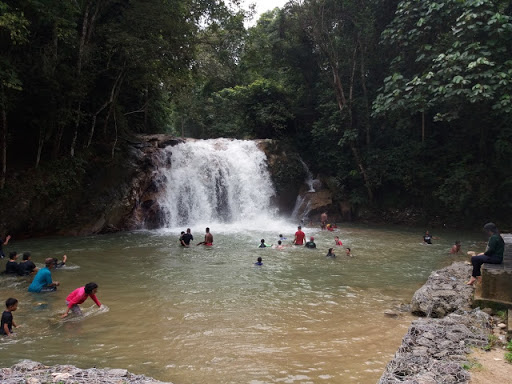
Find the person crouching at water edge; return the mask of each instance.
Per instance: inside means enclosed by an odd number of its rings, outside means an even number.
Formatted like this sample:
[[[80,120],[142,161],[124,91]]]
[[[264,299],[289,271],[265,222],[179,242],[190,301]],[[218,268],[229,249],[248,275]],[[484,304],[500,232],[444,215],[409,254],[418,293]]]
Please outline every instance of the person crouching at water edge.
[[[66,299],[67,309],[65,313],[61,317],[63,318],[68,316],[70,310],[76,315],[82,315],[82,312],[78,304],[81,304],[89,297],[95,302],[98,307],[101,307],[101,303],[97,299],[96,295],[98,288],[98,284],[91,282],[86,284],[86,285],[76,289],[68,295]]]
[[[45,268],[42,268],[38,271],[28,289],[29,292],[52,292],[57,290],[57,287],[61,284],[57,281],[53,282],[51,275],[51,270],[55,265],[54,258],[45,258]]]
[[[473,266],[472,276],[467,283],[469,285],[473,285],[476,281],[481,282],[481,266],[483,263],[500,264],[503,262],[504,246],[504,241],[500,234],[498,229],[494,223],[488,223],[483,226],[484,229],[490,237],[485,252],[471,257],[471,262]]]

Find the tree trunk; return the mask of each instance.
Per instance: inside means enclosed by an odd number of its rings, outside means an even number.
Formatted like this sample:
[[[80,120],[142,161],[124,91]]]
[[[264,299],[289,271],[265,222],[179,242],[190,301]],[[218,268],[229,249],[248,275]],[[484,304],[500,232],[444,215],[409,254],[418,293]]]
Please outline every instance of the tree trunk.
[[[116,115],[115,108],[114,111],[114,115],[113,113],[114,119],[114,133],[115,133],[113,146],[112,147],[112,159],[114,159],[115,153],[115,149],[117,144],[118,138],[118,132]],[[114,105],[114,104],[115,103],[111,104]]]
[[[8,130],[7,123],[7,113],[5,108],[2,104],[2,123],[1,136],[2,142],[1,146],[2,156],[2,169],[0,177],[0,189],[4,190],[6,178],[7,164],[7,128]]]
[[[108,105],[112,103],[114,99],[114,95],[116,94],[117,87],[120,87],[120,85],[122,81],[122,75],[123,73],[121,72],[116,79],[112,87],[111,92],[109,98],[93,115],[91,127],[88,140],[86,147],[87,149],[91,145],[92,139],[94,134],[96,122],[98,114],[102,112]]]
[[[43,148],[45,140],[45,131],[43,125],[41,124],[40,126],[39,133],[38,148],[36,157],[35,168],[37,169],[39,165]]]
[[[360,67],[361,85],[363,93],[364,113],[365,113],[364,118],[364,122],[366,137],[366,146],[370,145],[371,140],[370,129],[370,110],[369,106],[368,93],[366,83],[366,78],[365,73],[366,75],[365,61],[366,49],[361,42],[360,36],[359,35],[360,58]]]
[[[75,127],[70,150],[70,156],[73,158],[75,154],[75,150],[80,122],[81,116],[81,102],[79,102],[76,114]]]
[[[425,112],[423,111],[421,112],[421,116],[422,122],[421,120],[422,137],[422,143],[424,143],[425,137]]]

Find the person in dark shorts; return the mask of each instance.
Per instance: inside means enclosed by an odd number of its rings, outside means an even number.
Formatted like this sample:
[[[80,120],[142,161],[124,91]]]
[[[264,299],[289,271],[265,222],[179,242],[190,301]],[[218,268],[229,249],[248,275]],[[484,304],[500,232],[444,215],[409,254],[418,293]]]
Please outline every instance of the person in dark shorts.
[[[45,268],[40,269],[37,273],[33,280],[28,289],[29,292],[51,292],[56,291],[60,283],[57,281],[52,281],[51,273],[51,269],[55,267],[55,263],[53,258],[45,258]]]
[[[35,264],[31,261],[31,256],[30,252],[24,252],[23,255],[23,261],[19,264],[18,269],[18,275],[22,276],[26,276],[38,271],[38,269]]]
[[[2,314],[0,325],[0,335],[13,336],[12,327],[17,327],[16,323],[14,322],[12,312],[16,311],[18,303],[18,300],[14,298],[8,298],[5,303],[6,309]]]
[[[14,251],[9,253],[9,259],[6,264],[5,274],[17,274],[19,265],[16,261],[16,260],[18,256],[16,251]]]
[[[471,262],[473,266],[472,276],[467,283],[469,285],[473,285],[476,281],[481,282],[481,266],[483,263],[500,264],[503,262],[503,257],[505,245],[503,240],[497,227],[494,223],[488,223],[483,226],[484,229],[490,237],[485,252],[471,257]]]

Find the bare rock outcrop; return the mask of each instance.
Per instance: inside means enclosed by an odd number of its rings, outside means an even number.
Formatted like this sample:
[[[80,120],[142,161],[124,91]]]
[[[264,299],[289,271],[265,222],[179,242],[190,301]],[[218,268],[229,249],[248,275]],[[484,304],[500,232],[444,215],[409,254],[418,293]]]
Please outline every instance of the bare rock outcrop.
[[[0,369],[0,382],[3,384],[16,384],[20,383],[35,384],[51,383],[70,384],[88,384],[92,383],[113,384],[117,384],[121,383],[128,384],[169,384],[141,375],[136,375],[131,373],[124,369],[98,369],[94,368],[86,369],[81,369],[71,365],[63,365],[47,366],[40,363],[29,360],[23,360],[9,368],[4,368]]]
[[[427,281],[421,288],[416,291],[412,299],[412,303],[411,312],[420,316],[437,317],[439,318],[457,310],[470,310],[473,296],[473,287],[466,285],[471,273],[471,266],[465,264],[461,262],[456,262],[449,266],[437,271],[432,272]]]

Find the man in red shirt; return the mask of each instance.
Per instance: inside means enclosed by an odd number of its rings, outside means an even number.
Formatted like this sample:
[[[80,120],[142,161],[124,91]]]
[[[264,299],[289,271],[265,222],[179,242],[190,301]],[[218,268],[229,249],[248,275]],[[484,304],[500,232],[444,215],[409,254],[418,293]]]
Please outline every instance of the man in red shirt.
[[[301,231],[301,226],[298,226],[298,230],[295,234],[294,243],[296,245],[304,245],[305,233]]]

